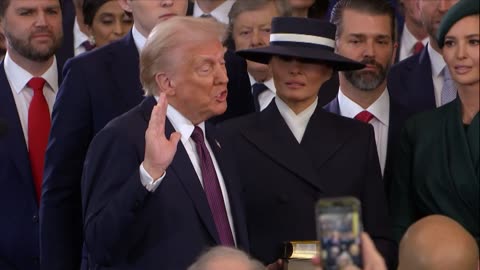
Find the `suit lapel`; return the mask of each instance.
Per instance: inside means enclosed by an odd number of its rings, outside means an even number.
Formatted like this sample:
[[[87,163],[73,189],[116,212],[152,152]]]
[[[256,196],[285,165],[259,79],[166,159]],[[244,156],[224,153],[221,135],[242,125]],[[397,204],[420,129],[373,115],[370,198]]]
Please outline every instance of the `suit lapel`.
[[[410,102],[414,103],[416,108],[421,109],[428,107],[429,108],[434,108],[436,107],[433,82],[431,78],[432,74],[431,63],[428,52],[428,45],[422,51],[419,56],[417,63],[412,63],[411,70],[412,68],[412,78],[407,82],[409,85],[409,89],[412,89],[411,94],[409,101]]]
[[[167,172],[169,175],[172,173],[177,176],[189,196],[201,219],[210,234],[217,244],[221,244],[218,235],[203,187],[202,186],[194,169],[190,159],[182,143],[178,142],[177,151],[173,160]],[[151,112],[156,103],[155,97],[147,97],[141,104],[142,110],[147,123],[150,121]],[[171,134],[176,131],[168,119],[166,119],[165,125],[165,135],[169,138]]]
[[[139,57],[138,50],[136,46],[131,32],[120,40],[116,45],[111,47],[110,57],[111,77],[116,83],[118,91],[116,92],[114,96],[120,96],[125,104],[130,104],[133,106],[141,102],[143,98],[143,92],[139,76]]]
[[[272,102],[267,108],[258,114],[257,120],[252,126],[248,127],[241,131],[242,135],[251,143],[255,145],[258,149],[282,167],[292,172],[300,178],[313,186],[319,190],[323,190],[318,180],[317,174],[312,165],[312,161],[297,141],[277,109],[275,102]]]
[[[326,112],[318,105],[308,124],[301,144],[306,151],[310,154],[311,159],[314,163],[314,167],[318,170],[338,151],[344,143],[352,134],[345,132],[341,132],[342,126],[339,126],[339,121],[336,121],[338,116]],[[331,102],[336,102],[338,107],[338,100],[336,99]]]
[[[25,186],[31,189],[32,198],[35,198],[35,194],[33,184],[33,178],[31,173],[30,162],[28,155],[28,152],[23,131],[10,85],[6,77],[3,61],[0,66],[0,99],[3,103],[0,107],[0,117],[5,119],[7,126],[7,133],[4,137],[0,139],[0,149],[9,153],[5,156],[9,156],[21,176],[21,181],[25,182]]]
[[[340,109],[339,107],[338,94],[333,100],[326,105],[324,107],[325,110],[331,113],[337,114],[340,115]]]

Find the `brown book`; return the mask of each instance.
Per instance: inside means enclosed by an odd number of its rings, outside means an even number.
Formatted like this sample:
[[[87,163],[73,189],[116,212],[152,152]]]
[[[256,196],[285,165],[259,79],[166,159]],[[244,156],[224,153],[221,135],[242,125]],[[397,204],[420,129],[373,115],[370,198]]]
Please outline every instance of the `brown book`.
[[[315,256],[320,253],[320,245],[319,241],[289,241],[284,243],[283,248],[283,252],[284,270],[312,270],[315,268],[312,264],[311,259]]]

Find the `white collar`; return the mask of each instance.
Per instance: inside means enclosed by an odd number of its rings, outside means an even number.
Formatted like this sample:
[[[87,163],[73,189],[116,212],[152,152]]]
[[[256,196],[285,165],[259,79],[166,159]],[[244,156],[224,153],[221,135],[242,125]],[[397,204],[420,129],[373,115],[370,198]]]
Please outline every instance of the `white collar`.
[[[235,0],[227,0],[221,4],[216,8],[209,13],[208,14],[209,14],[220,22],[225,24],[229,24],[228,14],[232,6],[235,2]],[[198,5],[195,0],[195,2],[193,10],[193,17],[199,17],[204,14],[207,14],[206,12],[202,11]]]
[[[181,134],[181,140],[184,145],[187,143],[191,136],[195,127],[195,125],[172,106],[168,105],[166,115],[168,119],[171,123],[175,130]],[[205,140],[205,122],[202,122],[196,125],[202,129]],[[154,96],[155,99],[158,103],[158,96]]]
[[[8,50],[4,59],[4,67],[6,75],[8,79],[14,90],[17,94],[21,92],[25,87],[30,80],[30,79],[34,77],[33,75],[13,61],[9,55]],[[57,64],[55,56],[54,56],[52,64],[45,73],[39,76],[46,80],[47,84],[51,87],[49,87],[55,94],[58,90],[58,75]]]
[[[77,21],[77,17],[75,17],[74,22],[74,26],[73,30],[74,34],[74,49],[78,48],[83,45],[82,44],[82,43],[88,40],[89,40],[89,38],[86,34],[81,31],[79,25]]]
[[[135,44],[139,53],[140,53],[145,45],[146,41],[147,38],[142,35],[137,29],[135,25],[135,23],[132,28],[132,34],[134,41]]]
[[[441,75],[443,70],[446,65],[445,60],[444,62],[443,56],[432,48],[429,42],[428,46],[428,50],[429,56],[431,62],[432,74],[437,77]]]
[[[270,90],[274,93],[276,93],[276,89],[274,83],[273,77],[268,80],[267,80],[263,82],[257,82],[254,78],[250,73],[248,73],[250,84],[252,88],[255,83],[262,83]],[[254,89],[250,90],[253,91],[253,90]]]
[[[388,126],[389,124],[389,118],[390,100],[387,87],[383,92],[375,102],[374,102],[365,110],[371,113],[377,119],[385,125]],[[340,111],[340,115],[350,118],[354,118],[356,115],[364,110],[361,106],[343,94],[341,88],[338,93],[338,99]]]
[[[317,106],[318,102],[318,96],[313,103],[304,110],[298,114],[295,114],[286,103],[277,96],[274,100],[279,111],[284,120],[299,144],[302,141],[307,125]]]
[[[402,38],[402,45],[405,47],[406,51],[410,53],[412,49],[417,41],[417,40],[409,30],[405,23],[404,25],[402,35],[401,40]],[[429,38],[428,36],[422,40],[421,41],[424,46],[426,46],[429,40]]]

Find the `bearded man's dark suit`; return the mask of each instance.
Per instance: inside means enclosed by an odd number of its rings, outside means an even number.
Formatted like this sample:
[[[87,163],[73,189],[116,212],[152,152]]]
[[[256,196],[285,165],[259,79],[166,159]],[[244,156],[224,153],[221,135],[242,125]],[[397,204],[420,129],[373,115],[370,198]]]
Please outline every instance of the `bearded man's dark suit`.
[[[39,228],[39,207],[35,191],[28,150],[17,108],[8,79],[6,75],[3,60],[0,64],[0,120],[4,122],[6,129],[0,137],[0,252],[0,270],[35,270],[40,269]],[[58,76],[60,85],[62,76]]]
[[[176,153],[162,181],[154,192],[150,192],[141,184],[139,167],[144,158],[145,144],[145,132],[148,126],[151,113],[156,101],[153,97],[149,97],[133,109],[111,122],[94,138],[87,154],[82,184],[82,202],[85,215],[85,236],[87,248],[90,254],[89,261],[95,264],[96,269],[186,269],[206,248],[220,244],[219,239],[205,193],[182,142],[178,144]],[[206,136],[218,163],[227,189],[235,231],[237,247],[248,251],[247,236],[240,183],[233,160],[228,154],[228,146],[216,135],[214,126],[206,122]],[[167,139],[175,130],[167,118],[165,132]]]
[[[371,127],[357,121],[326,112],[318,105],[310,119],[300,144],[296,140],[277,108],[274,100],[264,111],[239,118],[223,124],[222,129],[226,134],[229,142],[234,148],[234,154],[245,189],[247,220],[251,251],[252,255],[265,263],[271,263],[281,257],[281,242],[292,240],[315,240],[317,236],[315,230],[314,205],[319,198],[337,196],[354,196],[360,199],[362,203],[363,222],[365,230],[370,233],[382,255],[388,259],[394,256],[394,246],[390,236],[390,231],[386,200],[378,160],[373,131]]]

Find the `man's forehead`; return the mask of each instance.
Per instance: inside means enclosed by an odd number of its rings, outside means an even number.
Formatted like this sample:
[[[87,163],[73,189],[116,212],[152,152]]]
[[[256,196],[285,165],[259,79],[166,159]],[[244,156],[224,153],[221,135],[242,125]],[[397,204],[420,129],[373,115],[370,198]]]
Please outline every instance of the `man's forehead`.
[[[388,14],[380,15],[370,14],[363,12],[352,10],[347,9],[343,15],[342,26],[342,30],[344,34],[383,35],[392,36],[390,23],[391,19]]]

